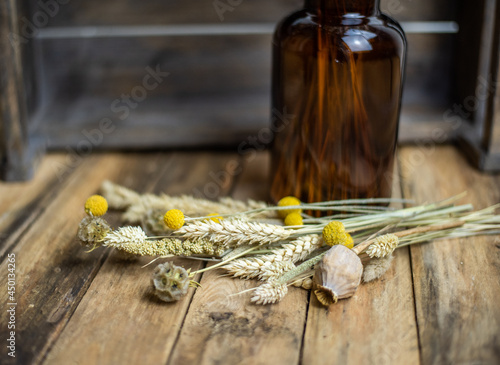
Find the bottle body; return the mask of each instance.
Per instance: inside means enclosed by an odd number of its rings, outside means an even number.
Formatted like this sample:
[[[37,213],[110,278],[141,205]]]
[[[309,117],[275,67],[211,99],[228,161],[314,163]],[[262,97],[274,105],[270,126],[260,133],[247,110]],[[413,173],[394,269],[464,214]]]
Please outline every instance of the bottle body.
[[[397,137],[406,47],[406,42],[403,31],[394,21],[375,10],[368,15],[357,13],[346,13],[342,10],[321,8],[322,1],[316,1],[317,5],[307,7],[283,20],[275,32],[273,50],[272,106],[274,110],[291,116],[284,127],[276,133],[272,148],[271,198],[277,200],[284,196],[293,195],[306,202],[355,198],[390,197],[392,189],[392,176]]]

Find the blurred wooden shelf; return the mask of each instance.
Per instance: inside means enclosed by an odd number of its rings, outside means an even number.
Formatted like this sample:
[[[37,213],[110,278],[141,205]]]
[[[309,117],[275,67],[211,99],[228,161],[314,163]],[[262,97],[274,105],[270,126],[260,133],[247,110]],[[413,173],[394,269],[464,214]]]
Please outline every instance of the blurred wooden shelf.
[[[221,2],[149,0],[145,2],[110,0],[105,5],[96,0],[78,0],[41,6],[38,0],[5,0],[0,5],[0,67],[3,71],[0,89],[0,178],[7,181],[29,179],[39,158],[48,149],[76,149],[87,142],[82,133],[97,128],[102,118],[111,118],[116,129],[91,150],[164,149],[179,147],[235,147],[268,126],[269,117],[272,29],[286,14],[302,7],[303,0],[224,2],[226,11],[220,12]],[[489,160],[477,166],[491,170],[500,169],[500,112],[497,83],[499,74],[500,44],[499,33],[500,6],[497,0],[466,2],[424,0],[397,4],[389,0],[382,0],[383,12],[399,20],[407,30],[409,43],[400,137],[401,143],[441,143],[459,138],[468,128],[456,130],[452,120],[462,119],[478,131],[473,141],[469,135],[465,137],[472,161]],[[111,103],[133,93],[140,99],[125,118]],[[141,89],[149,67],[169,74],[153,88]],[[485,98],[475,94],[485,79],[488,92]],[[464,111],[456,113],[456,105]]]

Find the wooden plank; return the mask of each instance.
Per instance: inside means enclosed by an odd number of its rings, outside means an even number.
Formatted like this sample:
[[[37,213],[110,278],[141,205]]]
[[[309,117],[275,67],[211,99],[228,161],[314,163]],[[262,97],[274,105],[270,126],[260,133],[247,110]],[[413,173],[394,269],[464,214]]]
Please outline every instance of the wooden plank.
[[[216,1],[192,0],[188,3],[180,1],[168,0],[144,0],[140,2],[140,12],[137,11],[139,4],[133,1],[125,2],[117,0],[110,0],[103,4],[96,0],[86,0],[60,1],[60,5],[51,9],[41,8],[38,1],[30,0],[33,11],[42,11],[48,15],[48,26],[103,25],[124,25],[165,24],[239,22],[277,22],[288,13],[302,8],[304,0],[277,0],[273,1],[257,0],[248,1],[238,0],[234,1],[224,0]],[[384,12],[400,20],[453,20],[456,15],[458,8],[457,4],[451,0],[437,2],[430,0],[423,0],[416,2],[409,0],[381,0],[381,7]]]
[[[33,222],[25,234],[18,238],[17,245],[7,252],[16,254],[16,288],[15,299],[17,303],[16,312],[16,359],[7,358],[6,347],[2,347],[2,361],[7,364],[12,363],[39,363],[47,351],[63,329],[109,252],[101,249],[88,254],[75,241],[75,233],[79,222],[84,215],[82,205],[87,197],[97,191],[103,179],[126,180],[130,186],[137,186],[155,178],[155,171],[160,161],[167,162],[168,158],[158,161],[157,155],[124,155],[108,154],[85,158],[76,170],[58,190],[58,194],[47,203],[43,198],[41,203],[47,205],[44,213]],[[0,295],[0,302],[3,309],[8,301],[7,292],[3,291]],[[7,311],[0,313],[1,323],[6,323]],[[7,272],[7,263],[5,259],[0,266],[2,272]],[[6,288],[7,274],[0,278],[1,285]],[[7,327],[1,327],[1,337],[6,336]]]
[[[242,36],[173,37],[122,39],[55,39],[42,41],[43,75],[43,93],[47,99],[40,117],[40,133],[47,137],[47,147],[54,149],[64,149],[68,146],[76,147],[84,137],[83,132],[98,128],[102,118],[111,118],[115,130],[95,147],[99,149],[122,148],[155,148],[189,146],[237,145],[249,134],[256,133],[269,124],[270,80],[270,35],[265,35]],[[411,45],[404,96],[401,141],[429,138],[432,132],[442,124],[446,132],[443,115],[450,99],[451,72],[450,67],[452,35],[409,35]],[[158,85],[150,90],[143,88],[143,78],[148,75],[147,66],[168,73]],[[129,104],[124,99],[134,91],[139,98],[132,97]],[[61,63],[67,57],[76,61]]]
[[[355,295],[351,298],[339,302],[327,308],[321,306],[313,294],[309,306],[306,330],[303,347],[302,364],[330,364],[334,363],[369,364],[419,364],[418,341],[413,298],[411,272],[408,249],[402,248],[396,252],[391,268],[378,280],[360,285]],[[399,176],[397,166],[395,166],[393,193],[394,197],[401,197]]]
[[[42,162],[39,169],[35,175],[34,179],[29,182],[20,182],[0,183],[0,257],[4,257],[6,251],[15,244],[28,226],[36,220],[59,191],[61,187],[65,182],[67,177],[70,173],[69,169],[64,175],[58,175],[58,169],[66,162],[66,156],[59,154],[54,154],[46,157]]]
[[[241,95],[253,92],[266,92],[269,86],[271,34],[243,35],[227,35],[219,36],[179,36],[76,39],[40,39],[40,61],[44,70],[43,91],[52,93],[51,99],[55,97],[67,99],[82,95],[92,95],[98,97],[108,98],[108,111],[114,99],[120,99],[123,93],[131,96],[131,105],[138,103],[141,108],[145,93],[147,97],[162,95],[167,106],[172,106],[188,97],[204,97],[225,96],[237,92]],[[122,105],[128,105],[122,101],[114,107],[119,110]],[[72,63],[64,63],[63,59],[71,59]]]
[[[486,140],[484,144],[486,145],[489,155],[493,156],[500,157],[500,75],[500,19],[500,2],[497,1],[496,6],[496,21],[494,33],[496,37],[493,42],[491,58],[491,78],[494,79],[489,85],[489,106],[491,111],[489,114],[489,119],[486,124],[487,134],[485,138]],[[498,165],[496,170],[500,170],[500,165]]]
[[[457,20],[460,26],[460,30],[456,37],[456,42],[454,55],[459,62],[454,62],[453,82],[454,86],[453,101],[459,104],[464,104],[464,100],[470,96],[475,95],[477,85],[481,51],[484,43],[481,39],[483,28],[488,27],[488,22],[485,22],[485,12],[494,15],[484,7],[486,0],[479,0],[472,2],[465,1],[461,3],[460,8],[459,16]],[[471,110],[465,110],[464,112],[470,117]],[[464,114],[460,117],[464,118]]]
[[[459,39],[459,59],[462,53],[479,55],[460,65],[459,71],[461,76],[465,68],[475,67],[479,70],[472,81],[470,77],[458,80],[461,102],[456,109],[463,117],[473,121],[469,123],[465,123],[461,126],[458,141],[471,163],[484,171],[500,171],[500,109],[498,81],[500,76],[500,3],[496,0],[481,1],[481,9],[472,12],[473,17],[480,20],[481,26],[474,32],[468,32],[467,27]],[[465,51],[465,44],[473,44],[475,49]]]
[[[193,24],[249,22],[277,22],[288,13],[301,7],[303,0],[280,0],[270,1],[262,0],[242,1],[238,0],[234,1],[222,0],[218,1],[192,0],[188,2],[169,0],[144,0],[139,3],[132,1],[125,2],[118,0],[110,0],[103,4],[96,0],[73,0],[60,5],[54,15],[49,17],[48,26],[128,25],[161,24],[182,24],[189,23]],[[40,9],[38,0],[30,0],[34,12]]]
[[[155,264],[146,268],[140,268],[150,260],[145,258],[133,263],[122,261],[113,253],[104,264],[58,340],[45,359],[44,364],[67,364],[73,362],[89,364],[104,364],[108,363],[133,364],[146,363],[159,364],[166,363],[168,356],[183,322],[185,314],[189,307],[193,290],[178,303],[167,304],[158,300],[152,295],[151,284],[151,277]],[[168,165],[163,166],[164,170],[160,179],[155,179],[150,187],[157,192],[162,191],[174,194],[186,193],[191,194],[195,191],[203,191],[206,184],[211,181],[210,172],[224,169],[227,160],[233,157],[229,154],[205,153],[176,153]],[[187,260],[175,260],[178,265],[191,266],[195,269],[202,267],[201,262],[187,262]],[[135,168],[134,176],[147,175],[147,169]],[[219,193],[223,195],[231,185],[221,187]],[[162,167],[155,163],[154,168]]]
[[[402,105],[415,106],[427,105],[431,107],[438,107],[444,110],[449,107],[449,103],[451,99],[451,89],[453,80],[452,65],[454,61],[453,54],[453,48],[455,36],[452,34],[407,34],[408,46],[408,53],[407,62],[405,70],[405,80]]]
[[[455,20],[460,9],[459,4],[452,0],[437,1],[427,0],[418,1],[408,0],[381,0],[380,9],[386,14],[400,21],[432,21]]]
[[[267,93],[246,96],[236,95],[204,101],[200,99],[188,99],[167,110],[166,101],[160,97],[150,99],[141,104],[140,108],[132,111],[126,121],[121,121],[114,116],[110,117],[116,129],[105,137],[99,145],[95,145],[95,150],[124,149],[161,149],[167,147],[231,146],[236,147],[250,136],[257,135],[260,130],[269,126],[269,99]],[[47,146],[53,150],[64,150],[69,147],[76,148],[81,141],[86,138],[82,131],[90,131],[98,127],[98,121],[109,113],[109,101],[95,98],[83,98],[63,105],[59,104],[46,115],[47,120],[53,120],[53,124],[45,123],[41,128],[47,137]],[[400,120],[399,143],[414,143],[420,141],[436,143],[447,143],[457,135],[454,122],[445,121],[443,114],[444,108],[431,107],[426,105],[419,107],[403,106]]]
[[[498,330],[500,326],[500,284],[498,280],[500,273],[500,259],[498,255],[499,237],[485,237],[449,240],[415,246],[411,248],[411,262],[413,274],[416,308],[422,364],[494,364],[500,361],[500,343],[498,339]],[[408,147],[401,149],[401,160],[404,196],[420,202],[436,201],[467,190],[468,194],[462,201],[472,203],[479,209],[500,202],[500,176],[483,174],[469,166],[461,155],[452,146],[426,148]]]
[[[232,296],[257,284],[252,282],[220,276],[222,272],[215,270],[204,273],[201,282],[202,287],[197,290],[183,326],[179,338],[168,363],[175,364],[294,364],[299,363],[300,345],[304,328],[308,293],[304,290],[292,287],[283,301],[275,305],[265,306],[258,306],[250,304],[250,294]],[[246,160],[246,165],[233,194],[240,199],[266,199],[268,194],[263,188],[269,162],[268,154],[260,153],[252,161]],[[256,191],[253,185],[254,180],[258,182]]]
[[[48,96],[49,101],[89,96],[107,98],[107,108],[110,113],[110,104],[124,94],[131,94],[132,90],[143,86],[143,78],[148,75],[147,67],[170,73],[158,85],[145,90],[147,97],[161,95],[166,107],[174,106],[186,98],[211,98],[218,96],[223,99],[234,94],[241,96],[258,93],[267,95],[270,89],[271,57],[271,34],[243,35],[227,35],[218,36],[183,36],[76,39],[40,39],[41,52],[40,57],[43,72],[42,89]],[[415,105],[425,104],[443,106],[449,101],[451,88],[454,35],[446,34],[408,34],[409,45],[404,100],[404,104]],[[143,94],[136,90],[140,102],[138,108],[142,108]],[[71,63],[61,61],[65,59],[73,59]],[[58,105],[49,105],[52,109]],[[115,107],[122,107],[123,102]],[[150,85],[155,80],[149,80]]]
[[[257,144],[254,149],[246,148],[244,153],[238,161],[238,168],[241,167],[241,169],[235,169],[235,173],[241,171],[237,176],[238,180],[232,195],[235,199],[244,200],[250,199],[266,201],[270,201],[270,170],[271,166],[270,155],[266,152],[262,152],[263,146]],[[249,135],[247,138],[258,137],[258,136]]]
[[[47,145],[52,149],[76,148],[82,140],[88,140],[84,133],[99,128],[99,122],[108,117],[112,122],[113,133],[107,133],[100,143],[93,146],[97,150],[122,149],[161,149],[167,147],[196,147],[211,146],[215,147],[228,146],[236,146],[252,134],[256,134],[260,129],[268,126],[269,110],[269,100],[266,94],[234,94],[226,97],[186,98],[174,105],[165,97],[153,97],[144,101],[137,109],[131,111],[127,119],[122,121],[117,114],[110,113],[110,99],[83,98],[64,104],[54,103],[54,108],[48,112],[40,129],[47,135]]]
[[[1,1],[0,8],[0,67],[2,74],[0,81],[0,179],[9,180],[24,180],[32,177],[34,167],[38,152],[30,146],[28,138],[28,122],[26,94],[24,88],[23,71],[22,67],[23,61],[21,53],[22,43],[12,36],[19,34],[19,26],[18,19],[21,15],[15,0]]]
[[[400,120],[398,140],[399,144],[412,143],[419,143],[426,144],[430,143],[437,144],[448,143],[456,138],[458,132],[454,121],[449,121],[444,117],[446,108],[444,106],[438,107],[432,107],[426,104],[420,105],[407,105],[402,107]]]

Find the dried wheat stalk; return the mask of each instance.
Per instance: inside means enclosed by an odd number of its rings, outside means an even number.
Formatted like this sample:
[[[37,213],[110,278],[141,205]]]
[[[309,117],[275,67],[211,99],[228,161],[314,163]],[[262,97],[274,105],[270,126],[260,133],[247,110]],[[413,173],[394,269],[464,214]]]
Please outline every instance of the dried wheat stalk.
[[[194,221],[177,230],[176,234],[188,239],[199,238],[205,238],[212,242],[218,242],[227,247],[235,247],[241,245],[264,245],[288,239],[292,232],[280,226],[262,223],[241,221],[237,220],[230,221],[226,220],[222,220],[218,223],[211,221]]]

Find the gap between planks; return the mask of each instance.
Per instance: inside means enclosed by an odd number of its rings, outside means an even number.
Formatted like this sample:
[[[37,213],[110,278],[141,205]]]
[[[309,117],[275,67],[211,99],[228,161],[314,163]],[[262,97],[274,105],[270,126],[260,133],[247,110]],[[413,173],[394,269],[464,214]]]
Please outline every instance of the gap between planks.
[[[353,297],[339,302],[326,308],[319,304],[315,296],[311,294],[302,360],[302,364],[324,364],[341,363],[364,364],[419,364],[418,340],[415,321],[414,302],[412,287],[411,270],[409,264],[409,250],[405,248],[396,251],[392,266],[381,278],[369,283],[362,283]],[[396,161],[394,168],[393,197],[402,197],[400,174]]]
[[[258,306],[250,303],[250,294],[233,296],[241,291],[257,286],[255,282],[220,276],[221,270],[206,271],[201,280],[202,288],[196,291],[178,340],[168,364],[202,364],[225,363],[252,364],[295,364],[299,362],[300,345],[304,331],[305,313],[307,305],[307,292],[301,289],[291,288],[288,294],[282,302],[271,306]],[[233,196],[238,199],[267,199],[268,185],[269,158],[267,153],[260,153],[255,158],[246,161],[244,169],[233,192]]]

